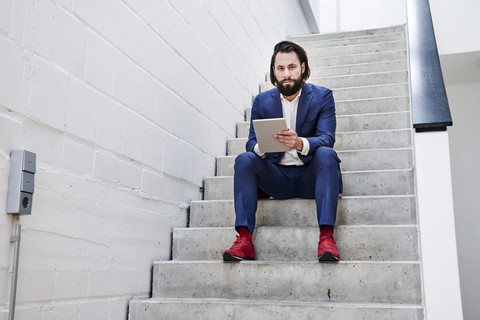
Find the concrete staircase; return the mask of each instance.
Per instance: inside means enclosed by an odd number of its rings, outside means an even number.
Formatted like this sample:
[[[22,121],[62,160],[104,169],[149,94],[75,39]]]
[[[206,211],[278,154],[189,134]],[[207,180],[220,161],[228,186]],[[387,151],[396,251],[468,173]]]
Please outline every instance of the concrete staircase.
[[[172,261],[161,261],[154,264],[152,299],[135,300],[130,303],[130,320],[175,319],[424,319],[415,201],[405,31],[403,26],[364,31],[308,36],[293,39],[307,49],[313,73],[309,82],[333,89],[337,112],[336,149],[342,161],[344,193],[340,201],[335,235],[342,259],[339,263],[321,264],[316,260],[318,233],[314,200],[297,199],[287,200],[260,200],[254,237],[258,260],[238,263],[222,263],[221,253],[235,241],[233,199],[233,165],[235,156],[244,151],[249,122],[248,109],[245,123],[238,124],[238,138],[228,141],[228,155],[217,160],[217,176],[205,179],[205,200],[191,203],[190,228],[176,228],[173,233]],[[268,89],[272,85],[264,84],[261,88]]]

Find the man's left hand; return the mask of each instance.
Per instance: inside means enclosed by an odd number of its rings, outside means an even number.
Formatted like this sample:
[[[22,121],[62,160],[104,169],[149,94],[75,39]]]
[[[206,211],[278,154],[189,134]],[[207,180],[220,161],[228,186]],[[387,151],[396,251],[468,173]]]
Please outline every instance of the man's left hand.
[[[299,151],[303,151],[303,141],[302,139],[298,137],[297,133],[288,129],[284,130],[282,130],[278,132],[274,135],[274,139],[278,141],[291,149],[295,149]]]

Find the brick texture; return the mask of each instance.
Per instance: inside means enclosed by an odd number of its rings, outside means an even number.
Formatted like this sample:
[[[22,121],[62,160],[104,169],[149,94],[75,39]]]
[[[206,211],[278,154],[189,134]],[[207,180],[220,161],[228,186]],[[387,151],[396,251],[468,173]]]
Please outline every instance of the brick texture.
[[[134,296],[149,296],[152,261],[170,259],[171,228],[186,226],[189,201],[201,199],[202,179],[215,174],[215,158],[225,153],[227,139],[235,136],[236,123],[243,120],[245,108],[250,105],[264,79],[273,45],[288,35],[308,33],[306,25],[301,19],[285,21],[270,13],[275,12],[302,14],[296,1],[278,3],[270,1],[258,5],[256,0],[225,1],[112,0],[96,1],[48,0],[5,0],[0,2],[0,203],[5,208],[10,149],[25,149],[37,153],[37,172],[32,216],[21,216],[22,236],[16,319],[127,319],[127,304]],[[0,280],[0,319],[7,318],[12,247],[8,236],[13,229],[14,217],[0,214]]]

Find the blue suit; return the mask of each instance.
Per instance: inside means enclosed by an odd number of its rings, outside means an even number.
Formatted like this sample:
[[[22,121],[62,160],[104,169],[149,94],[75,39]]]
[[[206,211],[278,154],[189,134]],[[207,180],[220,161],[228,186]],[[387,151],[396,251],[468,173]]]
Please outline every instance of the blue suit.
[[[325,88],[305,83],[298,104],[296,124],[297,135],[308,140],[310,148],[306,156],[297,153],[305,166],[285,166],[277,164],[285,153],[267,153],[263,159],[253,152],[257,142],[253,126],[251,121],[249,136],[246,146],[247,152],[240,154],[235,160],[234,195],[236,216],[235,227],[247,226],[252,233],[254,229],[258,197],[257,187],[276,199],[301,198],[315,198],[317,207],[317,218],[319,225],[335,225],[339,191],[342,192],[342,182],[339,164],[340,160],[333,149],[335,138],[336,121],[334,100],[331,89]],[[257,95],[252,106],[251,120],[283,117],[279,90],[275,88]]]

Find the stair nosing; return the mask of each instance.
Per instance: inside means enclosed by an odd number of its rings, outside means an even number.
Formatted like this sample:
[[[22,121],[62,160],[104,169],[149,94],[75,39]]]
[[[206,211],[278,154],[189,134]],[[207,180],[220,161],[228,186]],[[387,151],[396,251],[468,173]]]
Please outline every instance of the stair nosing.
[[[408,128],[386,129],[370,130],[352,131],[338,131],[337,130],[336,135],[341,134],[346,134],[363,133],[382,132],[388,132],[395,131],[393,132],[402,131],[413,131],[413,128],[408,127]],[[232,138],[235,139],[245,139],[243,138]]]
[[[336,115],[337,120],[339,118],[357,117],[368,116],[372,116],[391,115],[408,114],[411,112],[408,110],[404,110],[406,111],[400,111],[384,112],[368,113],[348,114]]]
[[[328,88],[334,92],[337,90],[359,89],[372,88],[382,87],[391,86],[407,85],[409,84],[408,80],[407,82],[389,83],[384,84],[380,84],[361,86],[344,87],[334,88],[336,87]]]
[[[389,169],[369,170],[358,170],[346,171],[342,171],[342,175],[344,173],[371,173],[390,172],[399,172],[414,171],[414,168],[404,168],[402,169]],[[230,179],[234,177],[234,175],[227,175],[223,176],[206,176],[205,179]]]
[[[306,45],[313,43],[335,41],[346,41],[362,39],[374,38],[379,37],[383,37],[391,35],[405,35],[405,32],[392,32],[390,33],[383,33],[368,35],[364,35],[352,37],[346,37],[342,38],[342,37],[326,39],[310,40],[312,41],[304,40],[299,40],[298,43],[303,45],[308,44]],[[406,36],[404,39],[399,39],[383,41],[366,42],[369,43],[375,43],[391,41],[398,41],[407,40]],[[313,36],[311,37],[322,35],[320,34],[313,34],[311,35],[306,35],[309,36]]]
[[[386,129],[370,130],[350,131],[338,131],[337,130],[336,135],[341,134],[363,133],[380,132],[402,131],[411,131],[414,129],[410,127],[406,128],[398,128]],[[229,138],[228,141],[233,141],[238,140],[236,141],[244,140],[248,140],[248,137],[236,137],[234,138]],[[332,148],[335,149],[335,148],[336,147]]]
[[[317,261],[307,260],[297,260],[293,261],[283,260],[244,260],[237,262],[233,263],[227,263],[220,259],[216,260],[161,260],[153,261],[153,264],[212,264],[233,266],[234,265],[238,266],[243,264],[262,265],[268,266],[273,264],[282,265],[299,265],[303,264],[323,266],[331,266],[331,264],[322,264]],[[337,264],[374,264],[385,265],[389,264],[402,265],[402,264],[409,265],[420,265],[420,260],[378,260],[374,261],[364,260],[341,260],[334,263]]]
[[[355,225],[343,224],[338,225],[334,225],[336,229],[346,229],[375,228],[397,228],[395,229],[404,228],[418,228],[417,224],[363,224]],[[231,230],[235,227],[234,226],[208,227],[174,227],[173,230],[177,230],[181,231],[192,230],[196,231],[203,230],[205,231],[210,230],[224,230],[226,231]],[[255,230],[270,229],[318,229],[318,226],[304,226],[306,225],[298,226],[293,225],[291,226],[267,226],[264,225],[260,226],[256,226]]]
[[[420,304],[384,303],[371,303],[353,302],[349,303],[343,302],[322,302],[287,300],[258,300],[238,299],[216,298],[179,298],[163,297],[141,298],[137,297],[131,301],[146,303],[155,303],[163,301],[177,303],[187,302],[192,303],[202,303],[211,304],[215,303],[224,304],[233,303],[255,305],[271,305],[280,306],[284,305],[307,306],[342,307],[349,308],[356,308],[393,309],[417,309],[422,310],[423,306]]]
[[[409,194],[401,195],[395,194],[393,195],[348,195],[342,196],[342,199],[366,199],[371,198],[376,199],[376,198],[380,199],[393,198],[400,198],[404,197],[413,198],[415,197],[415,194]],[[190,202],[193,203],[198,203],[207,202],[211,203],[218,202],[232,202],[235,200],[231,199],[207,199],[205,200],[195,200]],[[292,200],[292,201],[296,200],[309,201],[315,201],[315,199],[299,198],[293,198],[289,199],[272,199],[274,200],[266,199],[260,199],[257,201],[287,201]]]

